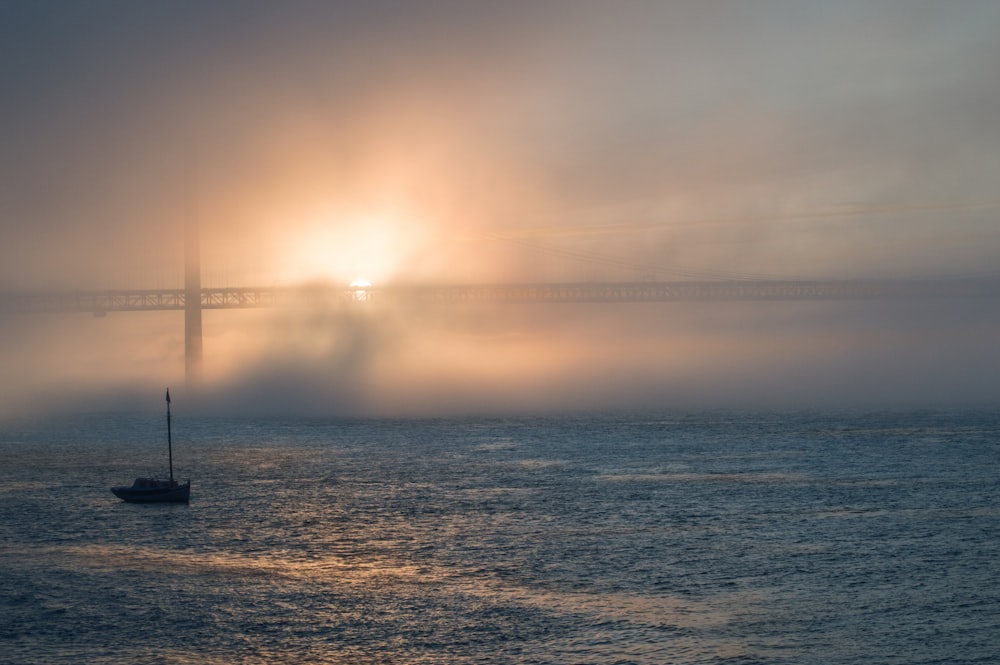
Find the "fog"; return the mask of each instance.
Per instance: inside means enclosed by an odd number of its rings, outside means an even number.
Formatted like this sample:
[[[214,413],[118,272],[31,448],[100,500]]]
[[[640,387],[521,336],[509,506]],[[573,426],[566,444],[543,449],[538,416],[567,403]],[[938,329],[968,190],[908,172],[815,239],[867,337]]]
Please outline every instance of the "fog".
[[[185,222],[198,222],[204,286],[283,286],[368,280],[377,285],[705,279],[895,279],[999,276],[999,116],[1000,6],[993,2],[538,2],[218,2],[7,2],[0,4],[0,116],[6,144],[0,155],[0,292],[181,288]],[[375,416],[651,408],[995,406],[1000,398],[1000,315],[995,299],[881,301],[429,306],[412,303],[347,303],[305,295],[277,309],[204,311],[204,379],[185,386],[183,313],[27,314],[0,308],[0,417],[65,409],[158,408],[165,384],[185,407],[203,412]]]

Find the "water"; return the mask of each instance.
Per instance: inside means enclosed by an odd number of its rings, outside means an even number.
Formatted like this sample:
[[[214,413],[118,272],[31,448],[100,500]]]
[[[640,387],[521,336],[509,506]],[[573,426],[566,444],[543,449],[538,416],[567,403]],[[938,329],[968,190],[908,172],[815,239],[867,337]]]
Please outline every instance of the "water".
[[[0,426],[0,662],[9,663],[888,663],[1000,663],[1000,412],[898,413],[739,413],[402,421],[239,420],[187,419],[175,411],[175,465],[181,478],[192,477],[192,501],[186,505],[130,505],[115,499],[107,488],[166,466],[162,416],[91,416]]]

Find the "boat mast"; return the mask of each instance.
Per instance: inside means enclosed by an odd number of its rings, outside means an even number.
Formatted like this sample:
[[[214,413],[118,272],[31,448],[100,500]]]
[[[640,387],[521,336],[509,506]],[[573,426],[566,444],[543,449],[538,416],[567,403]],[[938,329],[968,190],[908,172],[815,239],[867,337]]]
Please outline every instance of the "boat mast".
[[[169,387],[166,391],[167,415],[168,439],[168,454],[171,486],[174,482],[172,463],[172,445],[171,426],[170,403],[171,401],[169,393]]]

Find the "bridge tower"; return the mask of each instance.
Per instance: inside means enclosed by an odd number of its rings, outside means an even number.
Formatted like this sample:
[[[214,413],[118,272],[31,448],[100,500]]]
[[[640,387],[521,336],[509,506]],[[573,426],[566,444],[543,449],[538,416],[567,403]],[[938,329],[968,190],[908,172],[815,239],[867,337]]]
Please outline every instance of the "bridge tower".
[[[185,379],[189,389],[197,386],[201,377],[202,355],[201,273],[200,266],[200,245],[197,204],[193,191],[190,196],[189,207],[185,222],[184,266],[185,304]]]

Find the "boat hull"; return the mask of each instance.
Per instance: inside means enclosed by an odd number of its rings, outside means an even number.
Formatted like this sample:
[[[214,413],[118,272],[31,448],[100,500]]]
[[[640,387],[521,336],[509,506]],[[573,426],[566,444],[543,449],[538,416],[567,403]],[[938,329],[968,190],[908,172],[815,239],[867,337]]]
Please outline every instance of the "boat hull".
[[[134,503],[188,503],[190,495],[190,480],[183,484],[178,483],[149,486],[126,486],[112,487],[111,491],[114,495],[127,502]]]

